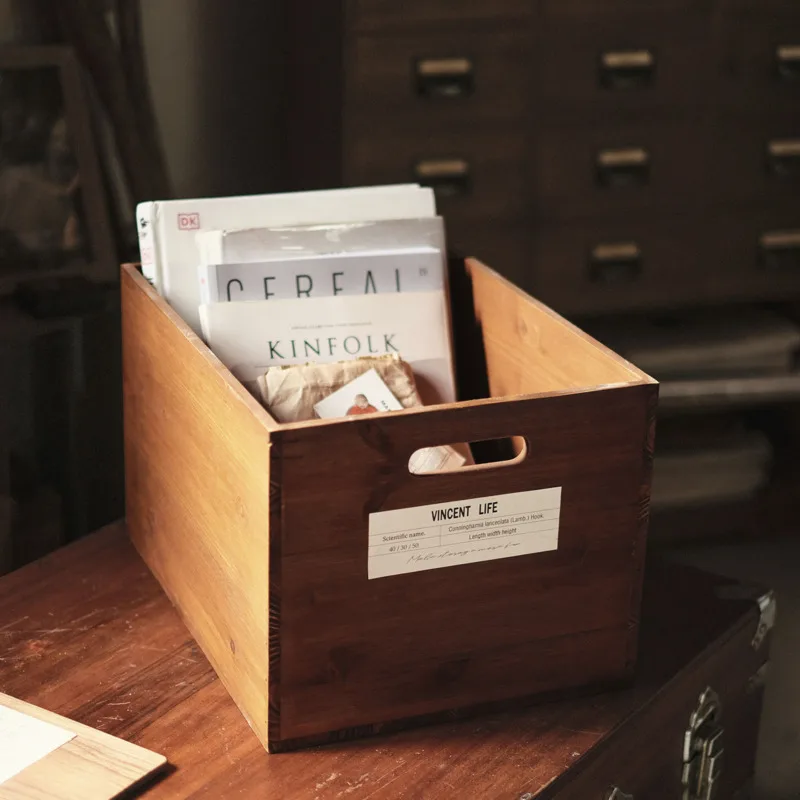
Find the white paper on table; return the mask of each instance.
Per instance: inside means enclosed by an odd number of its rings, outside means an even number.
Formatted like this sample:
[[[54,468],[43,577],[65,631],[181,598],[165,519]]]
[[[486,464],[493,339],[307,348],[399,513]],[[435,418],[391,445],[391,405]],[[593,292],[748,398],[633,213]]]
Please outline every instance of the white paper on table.
[[[73,732],[7,707],[0,705],[0,785],[51,753],[75,737]]]

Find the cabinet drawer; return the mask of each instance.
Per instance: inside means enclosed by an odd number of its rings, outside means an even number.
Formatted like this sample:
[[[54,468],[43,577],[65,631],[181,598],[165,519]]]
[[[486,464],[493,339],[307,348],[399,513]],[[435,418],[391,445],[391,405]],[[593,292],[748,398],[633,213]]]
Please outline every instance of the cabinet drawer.
[[[713,48],[709,45],[708,24],[701,15],[685,15],[679,22],[653,14],[626,19],[619,17],[597,17],[590,22],[571,23],[554,21],[544,25],[539,46],[539,92],[552,108],[583,115],[587,110],[607,114],[629,111],[638,112],[660,109],[674,111],[689,106],[707,105],[713,85],[715,67]]]
[[[448,25],[479,22],[506,22],[510,20],[531,18],[535,12],[535,4],[529,0],[459,0],[395,0],[348,0],[346,7],[350,27],[354,30],[362,31],[425,26],[436,24]]]
[[[800,13],[794,15],[766,16],[730,16],[726,18],[721,34],[720,55],[720,86],[719,101],[723,107],[744,112],[761,113],[766,110],[797,110],[800,106]]]
[[[759,209],[752,213],[741,214],[731,218],[726,230],[728,235],[717,237],[718,261],[727,277],[731,288],[737,295],[786,300],[800,296],[800,203],[795,203],[794,207]]]
[[[591,313],[632,309],[641,307],[664,306],[690,300],[697,292],[697,283],[701,281],[704,262],[697,225],[682,219],[676,222],[663,221],[643,222],[620,221],[551,226],[536,233],[533,265],[535,296],[564,313]]]
[[[661,221],[555,226],[541,231],[535,236],[533,270],[536,296],[564,313],[587,314],[691,304],[710,304],[735,300],[773,300],[800,297],[800,210],[757,210],[718,215],[702,222],[689,218],[665,219]]]
[[[651,124],[559,128],[545,129],[539,132],[535,148],[534,179],[537,215],[542,218],[611,217],[647,211],[680,211],[690,205],[701,204],[708,194],[709,152],[707,135],[704,126],[682,123],[659,126]]]
[[[794,118],[769,119],[754,126],[743,126],[734,121],[719,127],[713,134],[712,183],[720,201],[727,201],[768,204],[778,201],[794,202],[795,206],[800,207],[800,113]]]
[[[357,132],[348,138],[346,165],[346,180],[354,186],[412,181],[435,188],[438,210],[447,218],[475,221],[500,222],[520,218],[529,211],[527,171],[526,136],[521,132],[451,134],[375,135],[368,126],[358,133],[358,125],[353,125]]]
[[[504,32],[488,36],[484,34],[443,32],[388,37],[358,36],[351,45],[346,107],[348,112],[364,118],[387,119],[403,127],[458,125],[486,120],[505,120],[522,118],[532,100],[532,66],[530,62],[530,41],[524,33]]]

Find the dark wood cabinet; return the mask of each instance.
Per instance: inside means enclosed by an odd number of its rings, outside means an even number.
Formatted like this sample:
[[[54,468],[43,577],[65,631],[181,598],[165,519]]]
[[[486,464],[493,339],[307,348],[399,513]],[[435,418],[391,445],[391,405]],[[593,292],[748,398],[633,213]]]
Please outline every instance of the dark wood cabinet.
[[[508,0],[489,3],[469,0],[353,0],[287,9],[289,120],[284,182],[287,189],[416,181],[434,186],[453,248],[482,258],[563,313],[574,314],[800,297],[800,6],[793,0]]]

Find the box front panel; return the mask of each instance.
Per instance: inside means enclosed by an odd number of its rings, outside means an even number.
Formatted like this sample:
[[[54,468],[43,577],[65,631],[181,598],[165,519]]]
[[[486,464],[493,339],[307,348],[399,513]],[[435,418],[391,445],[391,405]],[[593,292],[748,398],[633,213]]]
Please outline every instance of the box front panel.
[[[632,670],[630,640],[636,635],[642,547],[641,516],[649,495],[646,444],[652,386],[633,386],[570,395],[480,403],[281,432],[282,472],[280,738],[291,739],[538,693],[618,680]],[[487,513],[493,501],[501,513],[509,495],[560,488],[556,549],[523,549],[521,555],[490,560],[464,559],[440,568],[369,576],[370,514],[427,506]],[[408,458],[418,447],[507,436],[525,436],[527,456],[517,463],[428,476],[410,475]]]

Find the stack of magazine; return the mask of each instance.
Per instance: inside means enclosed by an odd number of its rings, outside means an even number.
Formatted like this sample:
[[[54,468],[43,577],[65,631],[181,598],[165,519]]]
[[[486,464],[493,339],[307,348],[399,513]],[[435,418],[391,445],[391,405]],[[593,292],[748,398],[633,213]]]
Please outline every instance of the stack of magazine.
[[[411,366],[424,405],[456,400],[451,341],[444,227],[431,190],[413,184],[256,196],[150,202],[136,208],[143,274],[243,383],[250,387],[268,368],[295,364],[336,362],[370,356],[397,355]]]

